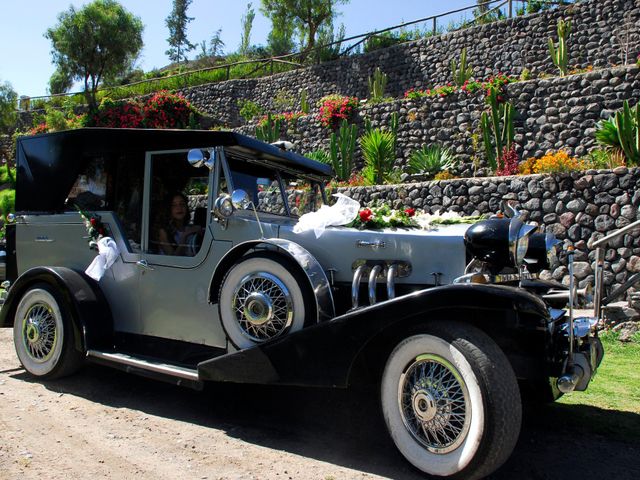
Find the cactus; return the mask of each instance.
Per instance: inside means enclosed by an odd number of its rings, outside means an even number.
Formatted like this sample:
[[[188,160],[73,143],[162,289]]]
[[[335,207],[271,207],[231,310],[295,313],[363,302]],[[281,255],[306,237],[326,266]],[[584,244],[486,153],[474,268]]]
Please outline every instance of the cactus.
[[[255,136],[260,140],[265,142],[270,143],[277,141],[280,137],[280,128],[281,130],[280,120],[272,118],[270,112],[267,116],[266,122],[261,126],[256,126]]]
[[[343,120],[338,133],[332,132],[330,139],[330,157],[337,179],[341,181],[345,181],[349,179],[353,165],[353,159],[358,133],[356,125],[349,125],[347,121]]]
[[[455,59],[452,59],[450,64],[453,78],[453,82],[459,87],[463,86],[465,82],[471,78],[473,74],[473,67],[467,64],[467,57],[466,48],[463,48],[460,55],[460,64],[459,69]]]
[[[498,101],[498,93],[495,88],[490,88],[486,101],[490,107],[490,114],[483,112],[481,116],[480,124],[486,153],[488,162],[491,169],[495,171],[502,158],[503,152],[510,149],[514,138],[514,131],[513,118],[514,112],[513,105],[507,101],[503,103]]]
[[[551,38],[548,39],[549,52],[554,65],[560,70],[560,76],[566,76],[568,71],[568,57],[569,59],[567,44],[567,39],[571,32],[571,21],[560,19],[557,26],[558,40],[558,45],[556,46]]]
[[[369,91],[370,95],[370,100],[375,102],[383,99],[388,79],[387,75],[382,72],[378,66],[374,72],[373,77],[368,78]]]
[[[623,110],[615,113],[614,123],[617,129],[619,143],[629,163],[636,165],[640,164],[640,103],[636,104],[635,108],[630,108],[627,99],[623,104]]]
[[[309,114],[310,110],[310,106],[308,100],[308,94],[307,90],[303,90],[301,93],[300,101],[301,107],[301,111],[305,114]]]

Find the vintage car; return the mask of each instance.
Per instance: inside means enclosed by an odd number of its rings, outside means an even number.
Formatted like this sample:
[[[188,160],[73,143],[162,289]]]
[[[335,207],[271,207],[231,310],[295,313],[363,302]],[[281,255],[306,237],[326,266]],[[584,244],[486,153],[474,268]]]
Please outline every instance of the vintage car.
[[[536,272],[548,267],[558,242],[523,222],[514,209],[472,225],[453,225],[432,230],[410,229],[365,230],[331,225],[318,237],[313,230],[294,233],[300,215],[317,210],[328,201],[323,185],[332,173],[330,166],[232,132],[88,129],[19,138],[17,145],[16,217],[7,228],[7,277],[10,288],[0,315],[0,325],[13,328],[17,356],[28,373],[45,380],[72,374],[85,362],[94,362],[196,388],[209,381],[345,388],[364,379],[379,384],[381,409],[392,440],[408,461],[428,475],[479,479],[497,469],[510,455],[519,435],[523,398],[552,401],[563,393],[586,389],[604,353],[590,318],[575,319],[560,307],[576,294],[537,279]],[[114,261],[97,281],[84,272],[97,254],[88,244],[97,231],[113,241]]]

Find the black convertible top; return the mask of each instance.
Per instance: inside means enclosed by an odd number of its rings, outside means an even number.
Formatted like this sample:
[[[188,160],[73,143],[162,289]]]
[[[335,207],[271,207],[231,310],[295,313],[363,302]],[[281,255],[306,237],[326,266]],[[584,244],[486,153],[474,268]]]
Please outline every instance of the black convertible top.
[[[16,160],[17,166],[16,211],[55,211],[63,208],[64,202],[79,173],[83,171],[89,159],[98,155],[125,153],[133,154],[143,162],[147,151],[156,151],[201,148],[220,146],[244,156],[250,156],[304,175],[327,177],[333,173],[330,166],[243,135],[232,132],[193,130],[83,128],[79,129],[19,138],[17,142]]]

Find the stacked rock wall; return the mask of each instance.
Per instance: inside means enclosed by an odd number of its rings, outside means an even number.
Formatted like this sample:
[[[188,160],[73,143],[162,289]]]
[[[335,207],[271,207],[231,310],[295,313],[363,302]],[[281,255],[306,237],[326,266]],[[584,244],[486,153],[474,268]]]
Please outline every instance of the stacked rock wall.
[[[499,72],[517,75],[526,67],[535,75],[558,73],[548,55],[547,38],[557,39],[556,25],[559,18],[572,20],[572,32],[569,43],[570,66],[578,68],[603,67],[633,63],[640,50],[640,7],[636,0],[586,0],[570,6],[523,17],[519,17],[398,45],[384,49],[290,72],[253,80],[234,80],[186,89],[182,91],[197,107],[231,127],[241,124],[237,102],[241,99],[249,99],[268,109],[274,110],[272,101],[282,89],[297,98],[306,89],[313,104],[326,94],[334,93],[365,98],[368,94],[368,79],[377,67],[388,75],[387,96],[400,97],[410,88],[426,88],[451,81],[450,63],[452,59],[458,60],[462,48],[466,48],[469,63],[475,67],[476,78],[485,78]]]
[[[571,155],[584,155],[595,143],[595,127],[599,120],[608,118],[628,99],[632,105],[640,98],[640,67],[632,66],[598,70],[582,74],[512,83],[507,86],[507,100],[513,103],[516,112],[515,121],[515,147],[523,160],[531,156],[540,157],[549,150],[565,149]],[[450,148],[455,152],[460,162],[459,173],[468,177],[474,174],[473,156],[478,153],[471,135],[479,133],[479,119],[484,107],[483,92],[473,94],[457,93],[441,98],[428,97],[416,100],[398,100],[362,107],[354,120],[362,133],[365,118],[370,119],[373,126],[388,126],[393,112],[399,116],[398,135],[397,166],[402,167],[413,151],[426,144],[438,143]],[[298,151],[306,153],[319,149],[327,149],[330,130],[321,126],[316,116],[310,115],[298,120],[295,128],[286,133],[286,138],[294,142]],[[254,135],[255,123],[236,128],[241,133]],[[356,164],[361,166],[362,162],[357,151]]]

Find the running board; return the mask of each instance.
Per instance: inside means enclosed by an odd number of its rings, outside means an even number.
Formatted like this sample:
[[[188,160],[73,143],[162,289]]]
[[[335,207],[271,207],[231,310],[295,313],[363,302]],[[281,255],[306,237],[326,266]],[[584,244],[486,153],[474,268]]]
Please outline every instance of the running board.
[[[95,350],[88,350],[86,354],[89,360],[99,363],[118,368],[129,373],[133,373],[160,379],[183,386],[187,386],[198,389],[202,389],[202,382],[199,377],[197,370],[164,363],[150,359],[145,359],[121,353],[104,352]]]

